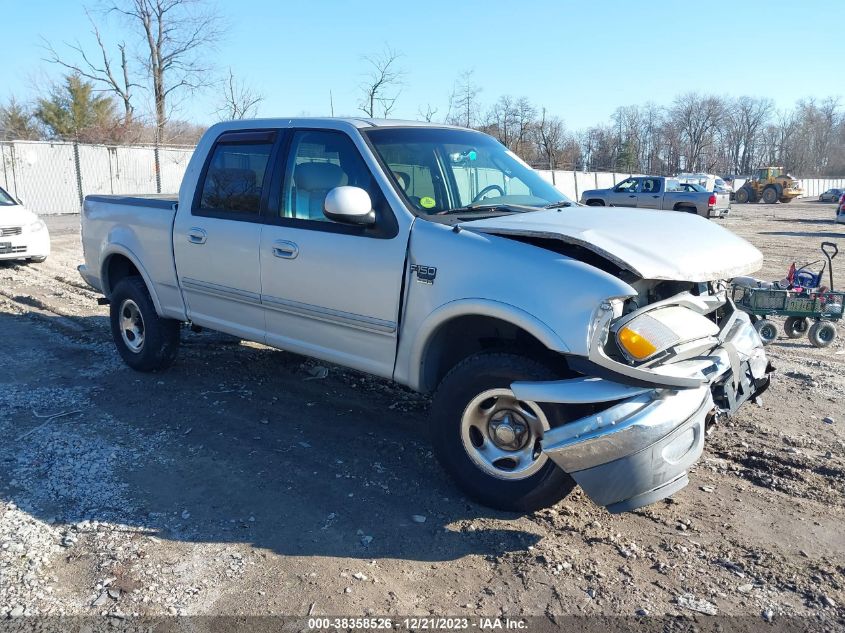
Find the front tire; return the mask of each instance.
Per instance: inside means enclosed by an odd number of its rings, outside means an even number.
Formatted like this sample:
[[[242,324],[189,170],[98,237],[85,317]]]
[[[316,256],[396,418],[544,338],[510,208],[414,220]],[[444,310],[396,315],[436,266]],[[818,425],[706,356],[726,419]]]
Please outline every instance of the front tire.
[[[736,203],[740,204],[744,204],[749,202],[749,191],[745,188],[741,188],[735,192],[734,199]]]
[[[527,512],[552,505],[568,494],[576,483],[541,450],[536,428],[548,429],[567,422],[563,407],[518,401],[510,389],[511,382],[522,380],[552,380],[560,377],[541,363],[518,354],[485,352],[471,356],[460,363],[446,375],[435,392],[431,409],[431,428],[434,453],[445,470],[468,496],[481,504],[501,510],[517,512]]]
[[[764,345],[768,345],[777,339],[777,333],[778,335],[776,324],[767,319],[760,319],[753,324],[758,333]]]
[[[137,276],[125,278],[118,283],[110,295],[110,321],[113,339],[119,353],[126,364],[138,371],[148,372],[164,369],[170,366],[177,356],[180,340],[180,322],[160,317],[157,313],[143,279]]]

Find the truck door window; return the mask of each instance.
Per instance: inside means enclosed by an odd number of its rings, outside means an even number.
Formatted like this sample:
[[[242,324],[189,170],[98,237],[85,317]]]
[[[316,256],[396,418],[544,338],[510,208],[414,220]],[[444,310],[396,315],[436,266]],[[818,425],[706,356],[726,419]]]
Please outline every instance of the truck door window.
[[[637,180],[633,178],[630,178],[623,181],[616,186],[616,191],[622,192],[626,192],[631,193],[636,192],[637,188]]]
[[[259,213],[263,187],[269,159],[273,144],[269,143],[221,143],[216,146],[207,167],[197,214],[221,214],[234,216],[245,215],[253,216]]]
[[[375,204],[376,198],[376,188],[370,171],[351,139],[344,133],[332,131],[296,131],[293,136],[287,159],[279,213],[280,217],[330,222],[323,213],[324,200],[329,191],[335,187],[347,185],[359,187],[367,191]]]
[[[383,160],[405,198],[417,209],[430,213],[448,209],[442,174],[432,147],[416,143],[387,143],[378,147]]]
[[[641,191],[644,193],[650,193],[655,194],[661,192],[661,184],[659,179],[650,178],[646,178],[642,180],[642,184]]]

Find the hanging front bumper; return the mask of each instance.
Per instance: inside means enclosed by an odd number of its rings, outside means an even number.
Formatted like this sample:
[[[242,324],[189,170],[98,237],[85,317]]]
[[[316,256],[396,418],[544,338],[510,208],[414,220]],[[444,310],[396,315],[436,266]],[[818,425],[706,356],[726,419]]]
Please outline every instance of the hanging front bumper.
[[[694,378],[695,385],[687,388],[672,386],[634,386],[601,378],[589,377],[547,382],[517,382],[510,386],[520,400],[544,403],[610,405],[597,413],[546,431],[542,440],[542,449],[558,466],[571,475],[593,501],[613,512],[629,511],[660,500],[678,491],[688,483],[687,471],[702,455],[706,422],[717,413],[731,414],[746,401],[759,395],[768,385],[771,368],[762,350],[762,343],[746,315],[739,313],[730,327],[730,336],[706,355],[668,365],[672,378]]]

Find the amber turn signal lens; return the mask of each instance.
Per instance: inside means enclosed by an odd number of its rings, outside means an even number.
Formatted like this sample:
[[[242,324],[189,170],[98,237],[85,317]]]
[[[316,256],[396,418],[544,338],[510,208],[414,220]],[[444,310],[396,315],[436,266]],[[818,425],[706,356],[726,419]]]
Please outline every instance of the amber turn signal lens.
[[[647,358],[656,352],[657,348],[648,340],[636,332],[624,326],[618,333],[618,341],[633,358],[640,360]]]

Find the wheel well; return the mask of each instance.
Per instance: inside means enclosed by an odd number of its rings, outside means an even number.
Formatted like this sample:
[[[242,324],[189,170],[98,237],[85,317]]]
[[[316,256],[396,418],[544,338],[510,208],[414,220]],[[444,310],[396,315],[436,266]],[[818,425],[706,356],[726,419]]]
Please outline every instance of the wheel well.
[[[104,267],[104,293],[109,296],[114,287],[124,278],[132,276],[140,276],[140,272],[130,259],[123,255],[116,254],[109,257]]]
[[[597,199],[589,199],[585,202],[587,206],[605,206],[605,204],[603,200]]]
[[[689,209],[695,210],[697,213],[697,208],[695,205],[687,203],[676,203],[674,207],[673,206],[673,210],[678,211],[678,210]]]
[[[421,387],[424,392],[433,391],[445,375],[462,360],[479,352],[491,350],[501,350],[516,351],[529,357],[555,364],[563,362],[561,356],[547,349],[543,343],[527,331],[509,322],[497,318],[477,315],[467,315],[452,319],[440,326],[432,336],[427,345],[421,361]]]

